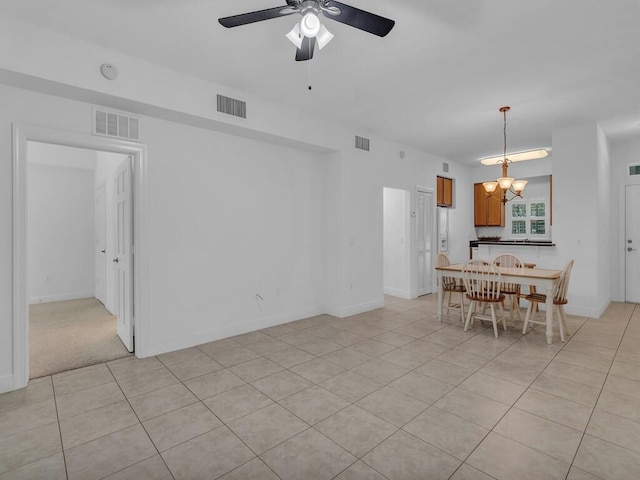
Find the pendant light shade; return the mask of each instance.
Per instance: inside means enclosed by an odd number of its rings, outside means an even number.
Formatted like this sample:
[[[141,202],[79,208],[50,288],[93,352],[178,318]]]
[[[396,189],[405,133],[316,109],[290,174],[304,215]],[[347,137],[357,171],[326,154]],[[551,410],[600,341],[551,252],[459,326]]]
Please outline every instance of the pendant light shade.
[[[303,36],[301,33],[300,28],[300,24],[296,23],[292,30],[285,36],[299,49],[302,47]]]

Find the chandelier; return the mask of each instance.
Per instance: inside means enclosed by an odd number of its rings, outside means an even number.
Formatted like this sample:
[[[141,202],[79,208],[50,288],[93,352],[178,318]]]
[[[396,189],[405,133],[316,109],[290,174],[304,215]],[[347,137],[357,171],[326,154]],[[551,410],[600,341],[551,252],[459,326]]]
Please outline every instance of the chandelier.
[[[503,130],[504,146],[502,159],[498,160],[495,164],[501,164],[502,168],[502,176],[495,181],[482,183],[487,196],[501,195],[501,201],[505,204],[517,197],[520,197],[528,181],[524,180],[517,180],[508,176],[508,166],[511,161],[507,157],[506,150],[507,152],[506,113],[510,110],[510,106],[502,106],[499,110],[503,115]],[[510,199],[506,197],[509,192],[513,195]]]

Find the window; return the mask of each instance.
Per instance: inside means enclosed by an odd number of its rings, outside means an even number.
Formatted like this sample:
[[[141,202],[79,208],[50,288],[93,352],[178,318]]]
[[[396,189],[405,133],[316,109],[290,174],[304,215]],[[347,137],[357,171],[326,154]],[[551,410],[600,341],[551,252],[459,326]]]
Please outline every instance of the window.
[[[546,199],[534,199],[525,201],[513,201],[509,206],[509,214],[510,228],[512,236],[530,238],[549,238],[548,219],[548,203]]]

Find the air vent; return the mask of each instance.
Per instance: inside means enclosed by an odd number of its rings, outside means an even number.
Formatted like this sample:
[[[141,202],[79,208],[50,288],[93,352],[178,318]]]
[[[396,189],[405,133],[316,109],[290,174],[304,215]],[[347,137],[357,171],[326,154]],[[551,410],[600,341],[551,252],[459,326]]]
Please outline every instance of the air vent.
[[[371,150],[370,149],[370,140],[366,138],[358,136],[355,136],[355,148],[367,151]]]
[[[449,172],[449,164],[445,162],[443,162],[442,166],[443,172]]]
[[[631,176],[636,175],[640,175],[640,164],[636,164],[634,165],[629,165],[629,175]]]
[[[139,139],[139,119],[122,113],[93,107],[93,133],[96,135],[114,137],[138,141]]]
[[[217,111],[223,113],[243,118],[246,118],[246,102],[217,94]]]

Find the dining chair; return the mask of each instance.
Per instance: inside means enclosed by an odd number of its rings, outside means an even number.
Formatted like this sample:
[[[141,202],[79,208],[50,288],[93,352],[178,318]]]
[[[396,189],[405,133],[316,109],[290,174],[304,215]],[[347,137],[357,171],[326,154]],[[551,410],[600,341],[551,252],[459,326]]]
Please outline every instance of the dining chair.
[[[500,318],[505,331],[507,328],[502,304],[506,296],[501,293],[501,275],[496,265],[480,260],[474,260],[464,265],[462,269],[467,298],[471,301],[467,315],[464,330],[465,332],[476,318],[482,321],[486,320],[492,322],[495,337],[498,338],[498,318],[496,315],[496,304],[500,310]],[[490,306],[491,317],[477,312],[478,307],[482,304]]]
[[[521,285],[518,283],[507,283],[503,282],[501,288],[501,293],[505,295],[505,300],[510,302],[510,314],[511,326],[515,326],[514,313],[515,311],[518,320],[521,320],[520,307],[519,303],[521,291]],[[498,255],[493,261],[493,263],[500,267],[519,268],[523,268],[524,264],[518,256],[509,253]]]
[[[445,307],[448,315],[449,309],[459,310],[461,314],[461,320],[464,324],[465,319],[464,306],[464,294],[466,291],[464,284],[460,283],[456,278],[444,276],[442,278],[442,286],[443,294],[441,310],[444,311]],[[438,267],[451,265],[451,263],[448,257],[445,253],[439,253],[437,257],[437,265]],[[453,303],[452,296],[455,292],[459,294],[459,303],[457,304]],[[448,301],[445,305],[445,298],[448,293]]]
[[[565,343],[565,332],[568,337],[570,334],[566,321],[566,315],[564,307],[568,302],[567,297],[567,293],[570,276],[574,261],[572,258],[566,265],[554,290],[553,307],[552,315],[556,316],[556,320],[560,333],[561,341]],[[532,315],[533,307],[546,302],[546,295],[541,293],[533,293],[524,297],[530,302],[527,309],[522,333],[526,334],[529,323],[546,325],[546,320],[535,320],[535,314]]]

